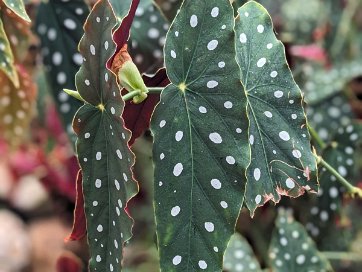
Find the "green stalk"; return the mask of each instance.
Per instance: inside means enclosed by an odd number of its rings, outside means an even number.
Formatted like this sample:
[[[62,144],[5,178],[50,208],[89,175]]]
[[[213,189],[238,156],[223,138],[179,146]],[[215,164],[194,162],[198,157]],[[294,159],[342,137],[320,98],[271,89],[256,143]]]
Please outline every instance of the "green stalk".
[[[130,100],[131,99],[136,96],[140,95],[141,91],[139,90],[136,90],[132,91],[123,96],[122,97],[123,100],[126,101]]]
[[[165,87],[148,87],[148,93],[161,93],[164,88]]]
[[[320,147],[322,149],[326,148],[327,145],[326,144],[319,136],[318,134],[313,127],[310,126],[308,122],[307,125],[307,126],[310,133],[312,137],[315,141]]]
[[[338,28],[335,35],[335,38],[332,44],[331,49],[331,54],[334,58],[335,57],[340,53],[343,47],[346,40],[346,37],[350,30],[352,24],[351,23],[353,19],[354,14],[358,11],[358,7],[360,3],[360,0],[349,0],[348,2],[347,0],[347,5],[342,14],[341,19],[339,23]]]
[[[345,260],[358,262],[362,261],[362,257],[361,254],[354,253],[350,252],[322,252],[322,253],[327,259],[332,260]]]
[[[359,188],[354,186],[351,184],[343,177],[328,163],[321,157],[315,154],[314,156],[317,158],[317,162],[322,165],[333,175],[337,178],[338,182],[346,188],[348,193],[353,197],[357,197],[362,199],[362,189]]]

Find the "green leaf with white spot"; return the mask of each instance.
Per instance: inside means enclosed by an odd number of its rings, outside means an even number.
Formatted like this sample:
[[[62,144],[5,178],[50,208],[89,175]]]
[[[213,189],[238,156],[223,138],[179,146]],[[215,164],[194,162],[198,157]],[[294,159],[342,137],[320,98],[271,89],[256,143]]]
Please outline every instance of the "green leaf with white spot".
[[[308,76],[308,80],[305,83],[303,89],[306,94],[306,100],[308,104],[316,104],[321,103],[330,97],[337,94],[341,92],[348,83],[353,79],[357,77],[362,75],[361,59],[339,64],[327,71],[323,69],[324,70],[319,70],[311,69],[306,76]]]
[[[349,125],[355,117],[350,104],[347,97],[344,93],[337,93],[323,99],[316,103],[308,104],[307,111],[308,119],[310,123],[315,129],[321,139],[327,143],[331,141],[335,135],[337,131],[341,128]]]
[[[151,0],[142,0],[136,10],[131,29],[128,44],[129,52],[138,68],[141,72],[154,73],[159,69],[163,67],[163,56],[162,52],[165,40],[166,33],[169,27],[169,25],[159,10]],[[130,5],[130,1],[121,2],[117,0],[112,0],[112,5],[119,20],[123,18],[122,16],[127,15]]]
[[[31,21],[26,11],[25,6],[22,0],[3,0],[3,3],[10,9],[18,16],[24,20],[28,22],[32,22]]]
[[[131,37],[129,43],[130,53],[141,72],[153,73],[157,71],[158,69],[163,67],[163,56],[162,52],[165,41],[166,33],[169,27],[168,23],[151,0],[143,0],[137,8],[131,31]]]
[[[131,168],[134,162],[134,155],[129,149],[127,143],[130,137],[130,132],[124,128],[124,122],[121,116],[123,111],[124,105],[117,82],[115,74],[106,68],[106,64],[115,52],[116,47],[112,39],[112,32],[117,22],[108,0],[102,0],[95,5],[84,26],[85,33],[79,45],[80,52],[85,60],[76,76],[76,84],[78,92],[86,102],[78,111],[74,119],[73,127],[78,137],[77,144],[78,159],[83,173],[83,189],[87,222],[88,240],[91,258],[89,263],[90,271],[121,271],[122,251],[124,244],[131,236],[131,230],[133,222],[125,210],[128,202],[137,192],[137,185],[133,178]]]
[[[65,93],[63,89],[75,90],[75,75],[83,61],[81,56],[76,49],[83,34],[82,27],[89,13],[89,9],[83,0],[74,0],[66,2],[51,0],[46,3],[43,2],[39,5],[35,28],[41,42],[41,50],[47,79],[51,93],[62,121],[63,126],[67,132],[71,140],[75,142],[76,138],[72,130],[71,125],[74,115],[79,107],[82,105],[78,100],[72,98]]]
[[[325,257],[320,253],[302,225],[295,221],[289,212],[281,210],[276,221],[276,228],[273,233],[269,253],[270,262],[273,269],[273,271],[284,272],[298,272],[302,271],[329,272],[333,270]]]
[[[317,237],[321,239],[325,236],[329,229],[333,228],[335,222],[341,214],[340,213],[343,203],[343,194],[345,191],[345,187],[338,182],[335,176],[331,174],[328,170],[322,167],[322,168],[319,172],[319,178],[321,186],[317,196],[315,197],[315,201],[308,201],[313,204],[309,211],[308,222],[307,228],[313,237]],[[345,127],[341,126],[337,131],[336,135],[332,138],[332,143],[325,148],[321,153],[322,158],[326,161],[339,172],[339,174],[350,181],[356,181],[358,177],[355,172],[355,163],[360,155],[358,146],[361,142],[362,136],[361,124],[357,123],[353,123]]]
[[[0,71],[4,72],[7,77],[12,81],[16,88],[17,87],[19,86],[19,80],[17,72],[14,65],[14,57],[12,53],[10,44],[4,29],[4,26],[2,21],[0,18]]]
[[[236,20],[236,40],[237,60],[241,69],[241,80],[244,85],[248,103],[248,115],[250,120],[249,141],[251,145],[251,162],[247,171],[246,204],[253,215],[256,208],[271,200],[279,203],[281,195],[296,197],[302,195],[306,190],[317,191],[318,187],[316,162],[311,150],[305,115],[302,105],[303,101],[301,92],[294,80],[287,64],[283,45],[275,36],[271,19],[266,10],[258,3],[250,1],[238,10],[238,16]]]
[[[155,204],[157,232],[162,271],[221,271],[223,254],[229,239],[233,232],[243,199],[245,184],[245,170],[249,162],[250,150],[247,140],[248,123],[246,113],[246,99],[240,82],[238,66],[235,60],[234,37],[234,23],[233,10],[229,0],[206,0],[200,1],[186,0],[183,4],[167,35],[164,52],[167,71],[171,84],[163,90],[160,101],[153,115],[151,129],[154,135],[154,145],[153,154],[155,166]]]
[[[261,270],[260,265],[254,254],[253,250],[245,238],[236,232],[231,238],[227,248],[225,252],[224,261],[224,270],[228,272],[236,272],[240,271],[249,272],[260,272]]]

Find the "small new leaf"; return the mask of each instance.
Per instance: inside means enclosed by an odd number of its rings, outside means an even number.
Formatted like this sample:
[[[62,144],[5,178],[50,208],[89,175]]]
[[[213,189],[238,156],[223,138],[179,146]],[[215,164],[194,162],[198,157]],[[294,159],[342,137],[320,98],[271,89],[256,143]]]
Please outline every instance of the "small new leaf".
[[[248,115],[250,119],[249,142],[251,146],[251,162],[247,170],[246,204],[253,215],[256,208],[271,200],[279,203],[281,195],[296,197],[302,195],[306,190],[317,191],[318,187],[316,162],[311,150],[305,115],[302,105],[302,94],[294,80],[287,64],[283,45],[275,36],[271,19],[266,10],[258,3],[250,1],[238,10],[238,16],[236,20],[236,38],[237,60],[241,69],[241,80],[245,88],[248,102]]]
[[[235,272],[242,271],[253,272],[253,271],[257,272],[261,272],[260,264],[256,258],[252,249],[245,238],[236,232],[231,238],[227,248],[225,252],[224,261],[224,270],[228,272]]]
[[[284,272],[314,271],[325,272],[332,272],[333,270],[325,257],[320,253],[318,251],[315,244],[308,235],[303,226],[294,220],[290,213],[283,210],[281,210],[276,221],[276,228],[273,233],[269,253],[270,260],[273,271]]]

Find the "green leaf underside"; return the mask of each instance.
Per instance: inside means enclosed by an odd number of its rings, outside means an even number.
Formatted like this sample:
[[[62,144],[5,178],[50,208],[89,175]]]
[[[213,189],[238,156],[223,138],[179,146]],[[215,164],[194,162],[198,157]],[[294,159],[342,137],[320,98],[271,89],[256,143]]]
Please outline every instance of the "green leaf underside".
[[[318,185],[316,174],[316,163],[311,150],[309,139],[309,134],[305,125],[306,119],[302,104],[302,96],[300,90],[293,79],[291,72],[286,62],[284,48],[281,42],[277,40],[274,34],[271,18],[265,9],[255,2],[250,1],[238,10],[239,16],[236,21],[236,41],[237,58],[241,71],[241,79],[244,85],[248,100],[248,115],[250,120],[249,141],[251,145],[251,163],[247,170],[246,204],[253,215],[256,208],[271,200],[278,203],[281,195],[297,197],[307,190],[317,191]]]
[[[22,0],[3,0],[3,3],[16,14],[21,18],[26,21],[28,22],[32,22],[31,21],[29,17],[26,12],[24,4]]]
[[[47,3],[41,3],[38,11],[36,23],[36,30],[41,40],[43,60],[46,69],[47,77],[50,87],[51,93],[56,103],[57,110],[61,113],[62,122],[71,140],[76,141],[71,125],[74,115],[82,104],[77,100],[72,98],[63,91],[64,88],[74,90],[75,88],[75,76],[83,60],[77,49],[78,44],[83,34],[82,26],[86,19],[89,12],[89,9],[83,0],[73,0],[65,3],[60,1],[50,1]]]
[[[151,127],[154,137],[155,183],[155,205],[158,240],[162,271],[221,271],[223,253],[230,237],[233,233],[236,220],[242,203],[245,183],[245,170],[249,160],[250,152],[247,137],[248,122],[246,115],[246,101],[239,78],[238,68],[235,58],[233,25],[234,27],[233,10],[228,0],[210,0],[196,1],[186,0],[183,5],[168,33],[164,51],[167,71],[171,84],[163,90],[160,101],[153,115]]]
[[[225,253],[224,262],[224,269],[228,272],[236,272],[240,271],[249,272],[255,271],[256,272],[260,272],[261,270],[260,265],[256,258],[252,249],[244,237],[237,233],[235,233],[231,238]]]
[[[319,172],[319,178],[321,187],[318,193],[317,201],[310,210],[310,219],[306,226],[307,230],[315,237],[325,235],[325,229],[328,229],[333,226],[336,218],[339,214],[342,204],[343,199],[342,195],[345,189],[327,169],[323,168]],[[333,139],[333,142],[338,143],[337,145],[328,146],[322,153],[322,158],[338,171],[340,175],[349,180],[353,178],[355,164],[353,163],[357,158],[357,152],[361,137],[361,124],[351,124],[347,126],[339,128],[337,133]]]
[[[329,263],[324,256],[319,253],[314,243],[307,233],[302,225],[295,221],[291,215],[287,212],[281,211],[276,221],[276,229],[274,230],[270,247],[269,255],[273,271],[284,272],[297,272],[301,271],[316,272],[322,272],[333,271]]]
[[[153,73],[163,66],[162,49],[164,45],[166,33],[168,29],[169,25],[151,0],[142,0],[137,9],[131,31],[130,46],[130,53],[141,72]]]
[[[12,80],[13,84],[17,87],[18,87],[19,83],[18,75],[15,68],[14,63],[14,58],[11,49],[10,44],[5,32],[3,23],[1,19],[0,20],[0,70],[4,72],[8,78]]]
[[[79,45],[80,51],[85,60],[76,76],[76,82],[77,90],[87,103],[79,109],[74,119],[73,126],[78,137],[77,146],[78,157],[83,173],[83,188],[85,200],[85,209],[87,221],[88,240],[91,258],[89,263],[90,271],[121,271],[121,264],[123,243],[131,237],[132,220],[124,210],[130,198],[134,196],[137,190],[137,186],[133,179],[131,168],[134,162],[134,155],[129,149],[127,143],[130,137],[129,131],[124,128],[123,120],[121,117],[124,105],[116,80],[116,76],[106,68],[107,61],[114,53],[116,48],[111,35],[113,28],[116,24],[116,20],[108,0],[97,2],[84,27],[85,33]]]

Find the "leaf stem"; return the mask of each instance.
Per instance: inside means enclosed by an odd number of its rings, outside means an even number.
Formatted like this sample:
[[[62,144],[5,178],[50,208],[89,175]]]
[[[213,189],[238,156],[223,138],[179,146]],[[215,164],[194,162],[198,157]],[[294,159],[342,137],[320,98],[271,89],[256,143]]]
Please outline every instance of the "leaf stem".
[[[311,124],[307,123],[307,127],[312,137],[315,141],[320,147],[322,149],[324,149],[327,145],[319,136],[315,129],[311,126],[309,125]]]
[[[316,154],[313,155],[317,158],[317,163],[323,165],[330,173],[336,177],[340,184],[341,184],[346,188],[348,193],[353,197],[357,197],[362,199],[362,189],[359,188],[354,186],[348,182],[345,178],[340,175],[334,167],[333,167],[321,157]]]
[[[140,95],[141,93],[141,91],[136,89],[136,90],[130,92],[123,96],[122,97],[124,101],[127,101],[131,99],[136,96]],[[148,93],[161,93],[164,88],[162,87],[148,87]]]
[[[362,261],[362,257],[360,254],[349,252],[321,252],[327,259],[334,260],[344,260],[355,261],[357,262]]]
[[[347,5],[344,10],[342,14],[334,40],[330,50],[331,54],[333,57],[337,57],[338,54],[340,54],[346,40],[346,37],[349,32],[351,28],[351,22],[355,13],[358,11],[358,7],[361,1],[357,0],[351,0],[347,2]]]
[[[131,99],[136,96],[140,95],[141,91],[139,90],[136,90],[132,91],[123,96],[122,97],[123,100],[126,101],[130,100]]]
[[[148,87],[148,92],[151,93],[161,93],[164,88],[165,87]]]

